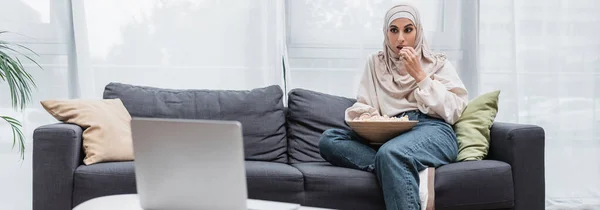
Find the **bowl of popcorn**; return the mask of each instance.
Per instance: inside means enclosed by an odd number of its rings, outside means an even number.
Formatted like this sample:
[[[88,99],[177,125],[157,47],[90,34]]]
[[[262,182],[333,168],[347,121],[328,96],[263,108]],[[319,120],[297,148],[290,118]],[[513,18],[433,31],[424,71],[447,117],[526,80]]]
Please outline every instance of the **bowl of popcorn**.
[[[411,120],[407,116],[399,117],[390,117],[383,115],[385,116],[374,116],[366,118],[360,118],[355,120],[347,121],[347,123],[350,127],[353,130],[360,136],[366,140],[373,144],[382,144],[393,138],[398,136],[403,133],[412,129],[419,121]]]

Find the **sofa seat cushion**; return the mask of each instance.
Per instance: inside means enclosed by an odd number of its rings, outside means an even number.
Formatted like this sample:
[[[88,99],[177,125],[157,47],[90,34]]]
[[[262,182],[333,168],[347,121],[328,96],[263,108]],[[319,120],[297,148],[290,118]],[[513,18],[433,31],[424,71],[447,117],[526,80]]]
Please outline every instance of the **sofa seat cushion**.
[[[134,168],[134,161],[128,161],[126,162],[111,162],[99,163],[91,165],[81,165],[74,171],[73,204],[71,205],[75,206],[90,199],[108,195],[137,193],[136,186]]]
[[[261,199],[286,202],[299,203],[303,202],[304,179],[302,174],[298,169],[286,164],[272,162],[252,161],[245,161],[248,192],[248,197],[255,199]],[[100,163],[88,166],[82,165],[77,168],[74,175],[73,207],[90,199],[102,196],[118,194],[122,194],[137,193],[135,177],[134,164],[133,160],[126,162],[114,162]]]
[[[455,163],[436,168],[435,193],[436,209],[499,209],[512,208],[514,204],[514,196],[511,167],[503,162],[491,160],[484,160],[480,161],[471,161]],[[375,175],[364,171],[332,166],[328,163],[301,163],[293,164],[305,177],[305,206],[316,206],[339,209],[385,209],[382,193]]]
[[[317,162],[313,163],[304,163],[292,164],[304,175],[305,183],[305,201],[304,205],[311,206],[339,209],[385,209],[383,197],[375,175],[371,173],[363,171],[333,166],[328,163]]]
[[[248,192],[249,198],[276,201],[296,203],[301,204],[304,199],[304,181],[302,173],[297,169],[287,164],[271,162],[255,161],[245,161]]]
[[[512,208],[514,205],[514,200],[513,179],[510,165],[503,162],[491,160],[482,160],[480,161],[470,161],[454,163],[439,167],[436,171],[435,184],[435,193],[436,209],[459,209],[463,210],[474,209],[495,209]]]
[[[103,98],[108,99],[120,98],[132,117],[165,118],[192,119],[225,120],[238,121],[242,124],[244,145],[244,152],[246,160],[272,161],[286,163],[288,159],[287,154],[286,122],[283,101],[283,92],[280,87],[275,85],[249,90],[236,90],[170,89],[132,85],[117,83],[109,83],[105,88]]]

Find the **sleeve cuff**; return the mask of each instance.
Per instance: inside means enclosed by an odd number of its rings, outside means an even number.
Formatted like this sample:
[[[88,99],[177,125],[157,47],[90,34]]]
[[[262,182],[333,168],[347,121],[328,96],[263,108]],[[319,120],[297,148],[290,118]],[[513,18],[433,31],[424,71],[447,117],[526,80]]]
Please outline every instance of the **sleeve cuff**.
[[[432,80],[428,75],[427,77],[418,83],[417,84],[418,87],[423,90],[426,89],[427,89],[431,86]]]

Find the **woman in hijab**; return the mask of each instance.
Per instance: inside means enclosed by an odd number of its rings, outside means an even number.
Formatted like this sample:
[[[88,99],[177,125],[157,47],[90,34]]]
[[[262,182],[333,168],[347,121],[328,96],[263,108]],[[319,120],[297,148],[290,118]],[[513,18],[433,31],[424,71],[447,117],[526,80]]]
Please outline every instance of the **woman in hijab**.
[[[369,56],[360,82],[356,103],[345,111],[345,120],[357,120],[385,116],[407,117],[411,120],[419,120],[418,124],[412,129],[388,141],[378,149],[371,147],[369,143],[362,139],[354,132],[349,130],[333,129],[326,130],[321,137],[319,146],[322,157],[333,165],[363,170],[375,173],[383,190],[384,199],[387,209],[420,209],[419,185],[420,181],[419,173],[428,168],[434,168],[456,161],[458,150],[456,136],[452,127],[461,115],[468,102],[467,91],[454,68],[444,55],[432,52],[428,47],[424,35],[420,17],[416,8],[410,5],[402,4],[393,7],[387,11],[383,25],[384,41],[383,50]]]

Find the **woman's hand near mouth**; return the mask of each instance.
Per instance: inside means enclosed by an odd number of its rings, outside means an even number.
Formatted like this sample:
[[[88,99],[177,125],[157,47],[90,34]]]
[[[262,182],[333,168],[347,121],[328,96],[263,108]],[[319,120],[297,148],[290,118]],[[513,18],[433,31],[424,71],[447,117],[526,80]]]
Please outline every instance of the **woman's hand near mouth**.
[[[396,46],[399,50],[400,59],[402,60],[402,64],[404,65],[404,69],[415,79],[417,83],[420,82],[427,77],[426,73],[422,71],[420,59],[419,61],[416,51],[411,47]]]

